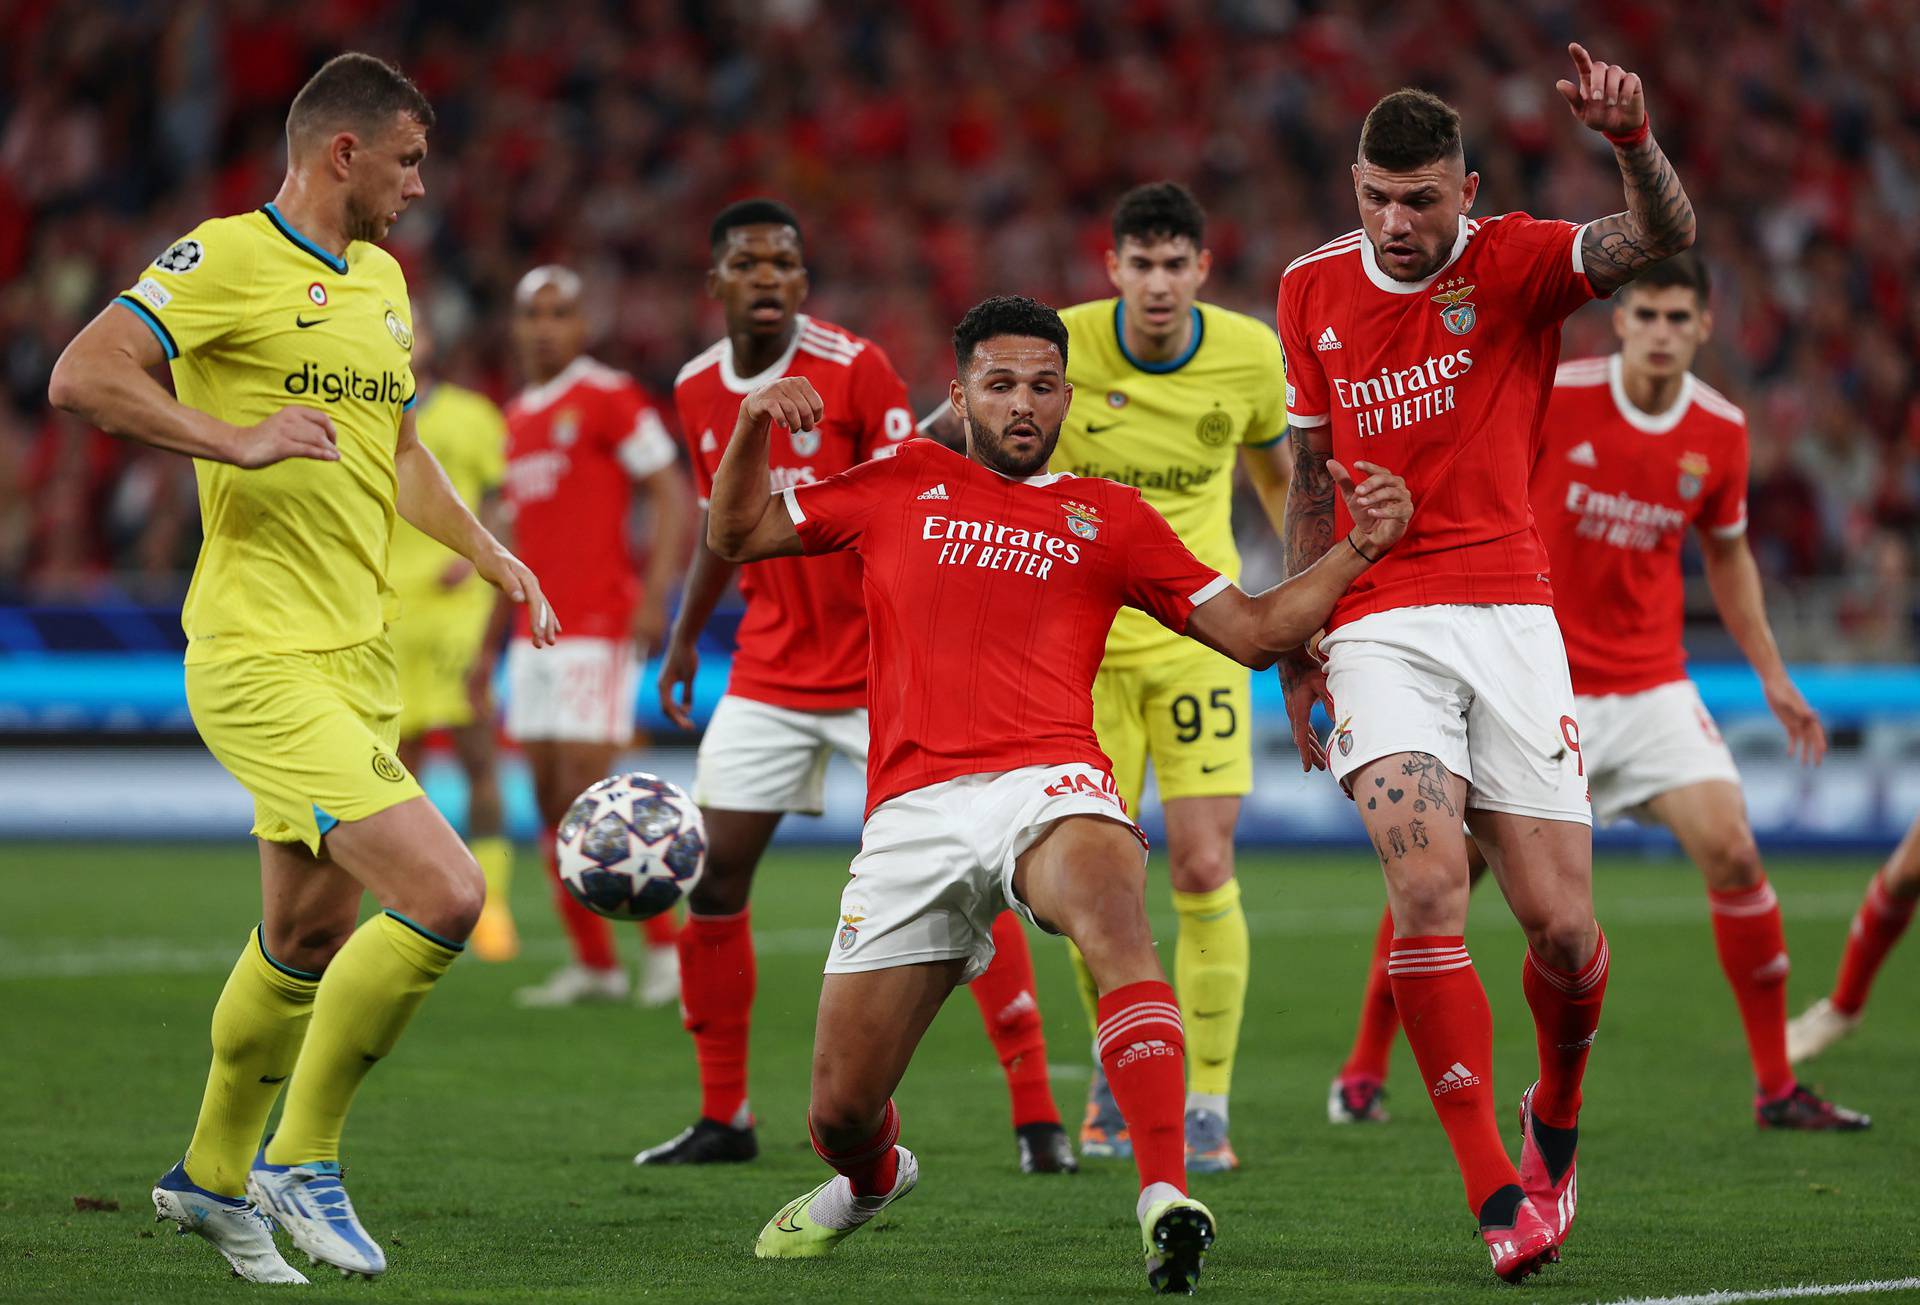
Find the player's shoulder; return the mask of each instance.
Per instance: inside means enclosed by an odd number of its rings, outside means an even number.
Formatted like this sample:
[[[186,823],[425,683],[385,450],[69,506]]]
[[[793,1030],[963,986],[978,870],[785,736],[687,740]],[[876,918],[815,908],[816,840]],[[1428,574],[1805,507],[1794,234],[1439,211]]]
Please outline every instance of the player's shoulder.
[[[1747,428],[1747,418],[1743,409],[1722,393],[1696,375],[1692,375],[1692,395],[1695,410],[1709,420],[1743,431]]]
[[[500,420],[500,410],[490,397],[480,391],[450,382],[440,381],[435,383],[429,397],[430,401],[439,404],[469,420],[496,423]]]
[[[371,242],[357,242],[348,250],[350,265],[382,282],[398,285],[404,292],[406,282],[403,266],[393,254],[378,244]]]
[[[1561,362],[1556,371],[1553,384],[1555,391],[1568,390],[1585,390],[1608,386],[1610,377],[1610,356],[1602,355],[1592,357],[1572,359]]]
[[[729,340],[723,336],[684,364],[676,375],[674,386],[676,396],[703,377],[712,380],[718,378],[722,363],[726,360],[730,346]]]
[[[1538,247],[1543,242],[1561,238],[1579,229],[1580,224],[1557,219],[1539,218],[1519,209],[1504,213],[1466,219],[1468,250],[1494,251],[1503,246]]]
[[[1119,301],[1115,296],[1078,303],[1058,311],[1071,339],[1107,325],[1112,321]]]
[[[802,314],[796,319],[795,362],[824,363],[832,366],[851,369],[862,356],[878,347],[848,329],[832,322]]]
[[[257,264],[262,249],[275,234],[263,212],[257,211],[205,219],[161,250],[150,263],[149,271],[157,271],[185,283],[189,277],[196,281],[230,280],[248,276]]]
[[[1335,238],[1296,258],[1284,269],[1281,279],[1282,293],[1299,292],[1311,285],[1341,273],[1350,273],[1355,270],[1361,243],[1365,238],[1364,229],[1356,229]]]
[[[1277,359],[1279,344],[1277,335],[1269,324],[1251,315],[1232,309],[1202,301],[1197,303],[1208,338],[1234,354],[1264,363],[1271,359]]]

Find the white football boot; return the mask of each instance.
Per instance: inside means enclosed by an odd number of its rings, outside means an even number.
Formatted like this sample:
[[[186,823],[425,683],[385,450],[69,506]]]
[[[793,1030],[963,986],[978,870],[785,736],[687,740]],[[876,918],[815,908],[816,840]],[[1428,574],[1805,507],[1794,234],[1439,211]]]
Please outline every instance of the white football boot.
[[[1804,1012],[1789,1021],[1787,1027],[1787,1049],[1790,1062],[1796,1064],[1817,1056],[1854,1031],[1860,1023],[1860,1014],[1848,1015],[1835,1008],[1828,997],[1821,997]]]
[[[669,943],[658,946],[648,946],[645,951],[636,997],[641,1007],[660,1008],[677,1005],[681,995],[680,965],[677,946]]]
[[[248,1175],[248,1192],[260,1209],[276,1221],[299,1250],[305,1251],[312,1261],[338,1269],[343,1276],[375,1277],[386,1271],[386,1255],[361,1226],[341,1180],[341,1167],[337,1162],[319,1161],[293,1165],[274,1165],[265,1160],[263,1146]]]
[[[625,969],[595,970],[571,963],[556,971],[541,984],[517,990],[514,998],[516,1005],[527,1008],[557,1008],[589,1003],[610,1003],[627,1001],[632,984]]]
[[[188,1178],[181,1163],[174,1166],[151,1190],[157,1220],[177,1223],[179,1234],[197,1234],[210,1242],[229,1263],[233,1275],[255,1283],[306,1284],[308,1279],[283,1259],[274,1243],[271,1223],[250,1199],[221,1196],[199,1187]]]

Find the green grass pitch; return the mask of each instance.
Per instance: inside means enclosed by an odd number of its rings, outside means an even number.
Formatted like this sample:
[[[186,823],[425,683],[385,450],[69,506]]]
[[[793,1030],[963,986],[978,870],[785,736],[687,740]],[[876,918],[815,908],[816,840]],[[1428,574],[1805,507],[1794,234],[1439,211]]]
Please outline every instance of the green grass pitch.
[[[752,1081],[764,1152],[758,1164],[715,1170],[636,1170],[630,1155],[690,1123],[696,1102],[691,1051],[674,1012],[623,1007],[520,1012],[508,995],[559,960],[562,948],[533,856],[523,851],[516,897],[528,954],[506,967],[462,960],[363,1092],[346,1136],[350,1191],[392,1267],[376,1285],[317,1277],[309,1296],[400,1301],[1115,1300],[1143,1295],[1131,1165],[1092,1164],[1076,1178],[1018,1176],[1001,1080],[971,1002],[958,995],[933,1029],[899,1094],[905,1140],[922,1159],[920,1189],[822,1263],[759,1263],[750,1249],[763,1220],[826,1173],[809,1151],[802,1116],[820,960],[831,934],[844,854],[777,852],[762,869],[754,910],[762,945]],[[1588,1079],[1579,1221],[1561,1263],[1522,1290],[1566,1303],[1895,1278],[1920,1273],[1919,941],[1889,962],[1868,1024],[1808,1076],[1878,1122],[1865,1137],[1757,1134],[1734,1004],[1717,968],[1698,876],[1681,864],[1605,860],[1596,893],[1615,956],[1607,1010]],[[115,1302],[235,1299],[268,1291],[229,1280],[212,1248],[152,1223],[147,1189],[184,1148],[204,1078],[209,1010],[259,908],[248,846],[153,849],[125,846],[0,846],[0,1298]],[[1241,873],[1254,935],[1254,976],[1233,1101],[1233,1136],[1245,1168],[1194,1182],[1222,1231],[1201,1294],[1245,1301],[1445,1300],[1500,1296],[1405,1044],[1396,1053],[1388,1126],[1332,1128],[1323,1116],[1327,1081],[1346,1051],[1380,897],[1376,871],[1359,855],[1247,856]],[[1795,959],[1793,1009],[1825,990],[1871,862],[1831,857],[1773,863]],[[1520,991],[1521,940],[1495,893],[1479,894],[1469,938],[1494,1004],[1503,1124],[1532,1071],[1532,1035]],[[1034,939],[1061,1110],[1077,1122],[1089,1038],[1057,943]],[[1150,890],[1161,938],[1172,948],[1163,870]],[[78,1211],[75,1197],[118,1206]]]

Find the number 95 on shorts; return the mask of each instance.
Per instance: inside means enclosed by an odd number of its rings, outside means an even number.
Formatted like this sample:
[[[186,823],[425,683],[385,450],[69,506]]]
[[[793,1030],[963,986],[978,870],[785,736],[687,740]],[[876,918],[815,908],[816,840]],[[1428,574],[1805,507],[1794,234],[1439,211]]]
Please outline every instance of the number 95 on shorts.
[[[1187,643],[1149,664],[1101,667],[1094,685],[1094,724],[1101,747],[1111,758],[1116,785],[1131,809],[1137,809],[1147,762],[1151,758],[1160,799],[1244,795],[1251,789],[1250,674],[1247,669],[1202,645]]]

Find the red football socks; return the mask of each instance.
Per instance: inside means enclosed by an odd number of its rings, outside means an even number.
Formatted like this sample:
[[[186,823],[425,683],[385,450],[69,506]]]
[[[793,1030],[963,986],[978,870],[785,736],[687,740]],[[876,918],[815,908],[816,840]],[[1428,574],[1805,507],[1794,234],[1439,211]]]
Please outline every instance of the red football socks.
[[[1608,976],[1609,950],[1604,933],[1598,931],[1594,955],[1574,974],[1547,966],[1530,948],[1523,966],[1523,989],[1535,1022],[1540,1068],[1539,1084],[1531,1100],[1535,1118],[1552,1128],[1576,1127],[1581,1101],[1581,1084],[1594,1033],[1598,1026]]]
[[[1796,1083],[1786,1050],[1787,978],[1790,969],[1778,901],[1770,885],[1763,879],[1756,887],[1726,891],[1708,890],[1716,946],[1724,972],[1736,996],[1761,1098],[1771,1100],[1788,1093]]]
[[[1174,989],[1162,980],[1136,982],[1103,994],[1098,1001],[1097,1055],[1129,1131],[1142,1189],[1155,1182],[1165,1182],[1186,1193],[1184,1117],[1185,1093],[1184,1036]]]
[[[683,1024],[694,1039],[701,1090],[701,1116],[731,1126],[747,1099],[747,1072],[750,1013],[756,990],[757,974],[748,910],[725,916],[690,915],[678,938],[682,991]]]
[[[559,876],[555,830],[550,826],[543,830],[542,839],[557,912],[570,939],[576,963],[587,969],[603,971],[616,969],[618,962],[609,921],[578,902],[567,889]]]
[[[993,924],[995,956],[985,973],[968,985],[1004,1071],[1010,1095],[1014,1128],[1035,1123],[1060,1123],[1060,1117],[1050,1088],[1044,1031],[1034,991],[1035,983],[1029,946],[1020,917],[1011,911],[1002,911]]]
[[[1875,873],[1863,901],[1851,924],[1847,943],[1830,1000],[1833,1007],[1844,1015],[1857,1016],[1863,1009],[1878,971],[1889,952],[1907,928],[1915,912],[1917,900],[1898,898],[1886,889],[1883,873]]]
[[[898,1154],[896,1148],[900,1131],[899,1115],[891,1098],[887,1104],[879,1127],[871,1137],[846,1151],[832,1152],[822,1144],[809,1116],[809,1135],[817,1155],[836,1171],[848,1178],[854,1197],[884,1197],[892,1191],[898,1177]]]
[[[1393,923],[1390,911],[1383,911],[1375,941],[1375,946],[1354,1043],[1349,1056],[1341,1072],[1344,1078],[1362,1077],[1383,1081],[1387,1075],[1393,1043],[1399,1028],[1399,1019],[1388,969],[1388,960],[1393,940]]]
[[[1498,1130],[1492,1086],[1492,1018],[1486,995],[1461,936],[1419,936],[1393,939],[1387,967],[1399,1016],[1462,1175],[1468,1205],[1477,1217],[1490,1195],[1520,1181]]]
[[[673,911],[669,910],[640,922],[646,944],[651,947],[672,946],[676,941],[681,930]]]

